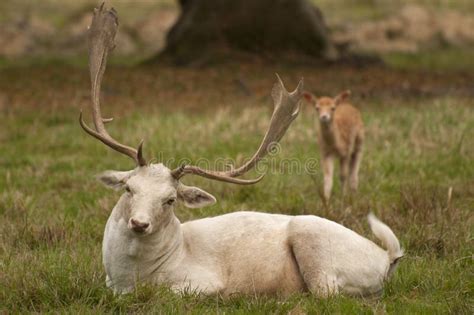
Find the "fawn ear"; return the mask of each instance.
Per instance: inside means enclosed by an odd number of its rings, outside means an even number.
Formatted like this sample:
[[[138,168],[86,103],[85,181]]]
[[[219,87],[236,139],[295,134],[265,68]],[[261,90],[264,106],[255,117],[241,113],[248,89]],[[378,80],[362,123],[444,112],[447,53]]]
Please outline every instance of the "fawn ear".
[[[304,98],[307,102],[311,103],[315,103],[317,100],[315,96],[312,93],[305,91],[304,90],[303,95]]]
[[[342,103],[351,95],[351,91],[349,90],[347,90],[341,93],[337,96],[334,99],[335,104],[336,106]]]

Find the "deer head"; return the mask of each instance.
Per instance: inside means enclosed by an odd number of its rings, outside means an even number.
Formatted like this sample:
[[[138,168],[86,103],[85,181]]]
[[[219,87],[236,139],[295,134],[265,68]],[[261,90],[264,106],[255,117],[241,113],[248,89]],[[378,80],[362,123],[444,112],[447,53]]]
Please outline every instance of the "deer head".
[[[319,121],[323,124],[329,124],[332,120],[334,111],[336,110],[337,106],[343,103],[348,99],[351,94],[352,93],[348,90],[342,92],[333,98],[329,97],[320,97],[318,98],[312,94],[308,92],[304,92],[303,95],[306,101],[313,105],[318,113],[319,117]]]
[[[277,80],[271,93],[274,101],[274,109],[268,129],[258,149],[251,159],[240,167],[225,171],[217,171],[204,169],[191,165],[184,165],[175,169],[171,170],[162,164],[148,164],[142,153],[142,140],[136,149],[122,144],[110,136],[105,127],[105,123],[112,121],[112,118],[104,119],[101,114],[100,101],[100,88],[107,61],[108,54],[115,47],[114,40],[118,25],[118,18],[114,9],[106,10],[103,4],[95,10],[92,23],[89,29],[89,65],[91,80],[92,113],[94,129],[86,125],[81,112],[79,120],[81,126],[87,133],[116,151],[131,157],[137,165],[132,171],[107,171],[99,176],[100,180],[109,187],[125,190],[120,200],[127,205],[127,211],[123,215],[130,229],[137,234],[147,234],[152,233],[173,216],[172,210],[177,200],[184,202],[185,207],[196,208],[216,203],[216,199],[210,194],[196,187],[190,187],[183,184],[179,181],[183,176],[192,174],[214,180],[243,185],[255,184],[262,179],[263,175],[255,179],[244,179],[238,178],[253,168],[268,152],[271,147],[281,139],[292,122],[297,116],[299,112],[299,103],[303,93],[303,79],[294,92],[289,93],[278,75]]]

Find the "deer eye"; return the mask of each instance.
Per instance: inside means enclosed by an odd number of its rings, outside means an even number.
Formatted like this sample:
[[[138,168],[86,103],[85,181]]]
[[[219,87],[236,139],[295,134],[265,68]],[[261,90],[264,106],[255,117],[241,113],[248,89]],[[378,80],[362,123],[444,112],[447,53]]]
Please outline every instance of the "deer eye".
[[[335,111],[336,107],[334,106],[330,108],[332,109],[330,110]]]
[[[129,186],[127,186],[129,185],[125,186],[125,190],[129,193],[131,193],[131,190]]]
[[[175,203],[176,199],[177,198],[168,198],[170,199],[166,200],[164,204],[168,205],[169,206],[173,205]]]

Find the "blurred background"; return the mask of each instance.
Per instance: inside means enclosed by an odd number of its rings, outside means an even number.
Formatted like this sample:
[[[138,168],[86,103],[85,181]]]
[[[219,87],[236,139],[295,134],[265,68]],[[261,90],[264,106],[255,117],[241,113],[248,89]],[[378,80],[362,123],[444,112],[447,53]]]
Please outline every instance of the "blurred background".
[[[257,1],[179,0],[144,0],[130,1],[107,1],[118,10],[121,24],[117,39],[117,48],[113,58],[121,63],[132,64],[154,57],[165,49],[167,32],[177,23],[187,22],[188,26],[178,25],[177,29],[188,34],[171,37],[183,49],[202,49],[203,41],[225,41],[228,48],[252,52],[263,56],[285,42],[287,37],[294,37],[302,33],[312,33],[313,37],[302,38],[303,44],[294,46],[295,50],[303,51],[315,41],[322,38],[327,43],[323,55],[330,60],[351,53],[376,54],[389,64],[403,67],[407,66],[463,69],[474,64],[474,2],[467,0],[319,0],[293,1],[294,5],[288,5],[287,1],[275,1],[261,0]],[[0,66],[15,63],[25,63],[50,59],[66,59],[71,63],[84,61],[87,44],[85,39],[86,29],[91,19],[91,12],[98,2],[93,0],[72,0],[68,1],[50,0],[35,1],[31,0],[3,0],[0,4]],[[312,3],[319,8],[322,19],[318,14],[309,17],[299,11],[311,11],[304,2]],[[269,39],[275,31],[280,43],[268,43],[269,48],[256,44]],[[417,65],[410,64],[411,60],[421,55]],[[265,20],[266,25],[262,26],[255,21]],[[206,33],[211,39],[203,38],[200,33]],[[199,43],[188,43],[199,37]],[[180,20],[179,15],[182,10],[184,18]],[[244,42],[253,37],[255,42]],[[174,49],[173,54],[182,53]],[[216,21],[213,26],[208,20]],[[249,27],[251,32],[245,33]],[[313,50],[309,54],[316,55]]]

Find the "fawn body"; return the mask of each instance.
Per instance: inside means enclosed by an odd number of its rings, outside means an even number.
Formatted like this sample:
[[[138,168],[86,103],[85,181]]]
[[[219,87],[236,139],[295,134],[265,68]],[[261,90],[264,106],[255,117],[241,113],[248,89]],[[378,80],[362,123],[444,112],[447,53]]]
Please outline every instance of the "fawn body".
[[[324,198],[329,199],[332,192],[334,171],[334,161],[336,157],[340,160],[340,173],[341,185],[343,193],[347,190],[347,184],[353,191],[357,190],[358,182],[358,175],[362,154],[362,147],[364,139],[364,127],[360,112],[359,110],[346,101],[350,94],[348,90],[333,98],[329,97],[323,97],[317,98],[310,93],[305,92],[304,96],[307,101],[314,105],[318,113],[318,141],[321,153],[321,160],[324,177]]]

